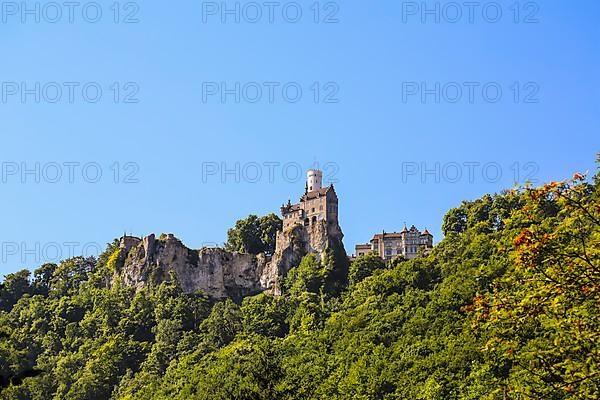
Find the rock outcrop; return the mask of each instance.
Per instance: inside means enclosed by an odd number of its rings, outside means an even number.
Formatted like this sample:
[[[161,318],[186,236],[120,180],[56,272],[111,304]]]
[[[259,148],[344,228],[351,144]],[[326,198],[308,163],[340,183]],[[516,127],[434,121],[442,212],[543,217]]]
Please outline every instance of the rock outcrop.
[[[130,237],[125,237],[121,239],[118,267],[113,278],[133,287],[140,288],[172,279],[177,279],[183,291],[189,293],[200,291],[214,298],[223,298],[228,297],[236,299],[266,291],[277,295],[281,294],[281,283],[291,268],[298,265],[306,254],[313,252],[322,257],[329,247],[337,243],[341,246],[343,235],[339,227],[322,221],[310,226],[297,225],[285,231],[278,233],[275,254],[270,258],[263,254],[255,255],[227,251],[219,248],[189,249],[179,240],[172,235],[163,235],[157,239],[153,234],[142,239]]]
[[[276,279],[269,281],[270,285],[270,290],[275,294],[281,294],[281,281],[293,267],[299,265],[303,257],[309,253],[315,253],[319,258],[323,257],[326,251],[333,246],[339,246],[343,251],[343,234],[339,225],[320,221],[315,224],[308,226],[296,225],[282,232],[278,232],[276,242],[276,251],[272,258],[268,270],[277,274]]]
[[[114,279],[120,279],[124,284],[140,288],[153,283],[160,283],[173,278],[177,279],[183,291],[187,293],[201,291],[214,298],[222,298],[226,297],[239,298],[261,292],[268,289],[261,283],[261,279],[268,265],[268,259],[263,254],[255,255],[230,252],[216,248],[206,248],[199,250],[193,250],[188,248],[180,241],[172,235],[163,235],[157,239],[154,234],[142,239],[128,237],[121,240],[120,259],[119,266]]]

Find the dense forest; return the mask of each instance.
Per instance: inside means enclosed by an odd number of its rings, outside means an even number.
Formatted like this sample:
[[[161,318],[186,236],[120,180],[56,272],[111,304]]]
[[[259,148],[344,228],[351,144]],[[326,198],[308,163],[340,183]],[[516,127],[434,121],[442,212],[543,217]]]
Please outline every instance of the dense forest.
[[[283,296],[261,295],[246,298],[238,304],[230,300],[216,302],[200,294],[184,294],[175,283],[164,283],[138,291],[122,285],[105,285],[113,270],[119,243],[112,243],[98,259],[75,258],[6,276],[0,287],[0,398],[9,400],[176,399],[444,399],[600,399],[600,175],[588,177],[577,174],[572,180],[512,190],[466,202],[448,212],[443,220],[444,239],[429,253],[412,260],[397,259],[387,264],[375,255],[361,256],[352,262],[342,288],[331,283],[336,261],[327,257],[320,261],[311,253],[287,275]]]

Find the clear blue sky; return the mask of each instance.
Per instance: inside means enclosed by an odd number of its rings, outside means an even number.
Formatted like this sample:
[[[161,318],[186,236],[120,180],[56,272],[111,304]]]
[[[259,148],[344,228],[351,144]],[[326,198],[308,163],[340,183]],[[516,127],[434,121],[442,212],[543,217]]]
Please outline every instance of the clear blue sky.
[[[83,20],[82,6],[74,10],[72,24],[66,7],[57,23],[48,23],[58,15],[49,6],[40,10],[40,21],[5,4],[0,25],[2,99],[0,103],[2,221],[0,275],[53,259],[55,243],[65,255],[71,247],[108,242],[126,231],[138,235],[171,231],[191,247],[225,240],[227,230],[240,217],[279,211],[282,202],[300,197],[305,183],[283,179],[282,165],[336,164],[336,189],[340,198],[340,219],[348,252],[376,232],[402,229],[404,222],[429,228],[439,241],[442,217],[448,209],[467,199],[512,187],[517,162],[520,182],[530,172],[540,181],[568,178],[576,171],[594,170],[595,153],[600,149],[598,1],[540,1],[535,8],[521,1],[519,15],[509,8],[514,1],[501,1],[502,17],[494,24],[495,8],[475,8],[471,24],[469,8],[462,8],[462,19],[451,24],[457,10],[440,1],[440,21],[399,1],[342,1],[336,8],[321,1],[318,24],[310,2],[299,1],[303,18],[296,24],[282,18],[283,1],[269,22],[269,9],[263,5],[261,21],[249,23],[257,11],[241,1],[240,24],[229,14],[224,24],[212,5],[200,2],[140,2],[138,10],[122,2],[117,25],[110,2],[101,1],[102,19],[96,24]],[[252,162],[263,166],[263,178],[256,182],[236,182],[234,175],[202,177],[206,163],[247,166],[245,175],[253,177]],[[265,88],[261,99],[253,104],[255,86],[249,84],[239,103],[229,94],[223,104],[219,95],[209,95],[203,82],[225,82],[230,89],[254,81]],[[292,81],[303,89],[303,98],[295,104],[283,100],[281,87]],[[94,81],[104,90],[97,104],[84,101],[81,88]],[[440,103],[435,103],[435,95],[409,95],[423,82],[432,90],[440,82]],[[439,162],[439,183],[435,174],[402,176],[416,166],[434,170]],[[482,97],[482,87],[488,84],[488,100],[500,86],[504,96],[495,104]],[[87,180],[94,181],[94,165],[101,167],[102,176],[96,184],[82,179],[82,166],[88,163]],[[483,176],[482,169],[485,164],[502,168],[502,178],[496,181],[493,167]],[[278,82],[272,103],[264,82]],[[33,170],[40,163],[39,184],[34,173],[22,176],[22,166]],[[265,163],[279,163],[271,183]],[[465,163],[479,163],[471,183]],[[79,82],[70,103],[66,82]],[[138,86],[137,103],[122,102]],[[465,82],[477,82],[472,103]],[[123,183],[128,172],[134,172],[138,183]],[[21,99],[21,82],[34,92]],[[323,101],[336,89],[337,104]],[[55,184],[56,163],[62,166],[62,177]],[[40,82],[40,103],[35,102],[35,82]],[[119,162],[119,183],[114,183],[114,163]],[[121,23],[132,12],[139,23]],[[116,81],[120,86],[118,104],[113,102]],[[292,21],[296,10],[288,5],[286,18]],[[75,175],[70,183],[66,163],[71,163]],[[464,88],[463,96],[455,103],[457,85]],[[96,10],[88,6],[86,18],[92,21]],[[456,180],[456,165],[461,166],[463,177]],[[56,84],[64,88],[57,104]],[[317,104],[313,83],[321,87]],[[323,23],[323,19],[338,19],[338,23]]]

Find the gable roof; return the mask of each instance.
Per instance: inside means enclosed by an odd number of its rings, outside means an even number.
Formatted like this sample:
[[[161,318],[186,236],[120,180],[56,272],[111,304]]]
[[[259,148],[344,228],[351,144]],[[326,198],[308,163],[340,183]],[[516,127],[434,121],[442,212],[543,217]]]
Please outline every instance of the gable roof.
[[[313,191],[311,191],[305,194],[301,197],[301,201],[304,201],[313,199],[327,195],[327,193],[331,191],[335,194],[335,191],[333,185],[329,185],[328,187],[323,188]]]

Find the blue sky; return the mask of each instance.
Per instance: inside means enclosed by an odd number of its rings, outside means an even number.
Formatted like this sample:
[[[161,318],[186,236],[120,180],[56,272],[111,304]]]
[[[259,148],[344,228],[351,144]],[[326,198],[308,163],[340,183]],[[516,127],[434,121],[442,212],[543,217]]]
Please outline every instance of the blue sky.
[[[442,216],[462,201],[510,187],[529,176],[541,182],[571,177],[574,172],[594,169],[595,154],[600,148],[598,1],[541,1],[536,3],[520,2],[518,15],[512,1],[484,2],[474,10],[439,1],[439,15],[424,13],[419,2],[378,1],[371,3],[348,1],[319,3],[317,17],[313,1],[279,2],[270,23],[269,8],[259,1],[262,17],[255,22],[257,3],[239,1],[240,17],[222,13],[220,2],[120,2],[118,16],[112,2],[98,1],[102,16],[95,24],[97,7],[83,1],[72,13],[63,6],[60,17],[48,2],[40,2],[39,20],[8,1],[3,3],[0,27],[2,97],[0,103],[2,221],[0,275],[77,252],[92,252],[126,231],[135,234],[173,232],[192,248],[225,241],[227,229],[240,217],[277,212],[282,202],[300,197],[305,184],[294,177],[296,169],[326,164],[325,181],[334,180],[340,200],[340,219],[348,252],[376,232],[402,229],[404,222],[429,229],[439,241]],[[235,173],[206,175],[216,165],[233,171],[239,164],[239,183]],[[234,91],[239,81],[239,96],[208,92],[222,85]],[[302,97],[293,104],[296,88],[302,89]],[[299,21],[292,24],[298,8],[303,12]],[[258,164],[263,177],[254,180]],[[36,2],[25,2],[34,11]],[[425,4],[435,10],[436,1]],[[269,180],[269,164],[275,173]],[[224,3],[233,10],[236,2]]]

